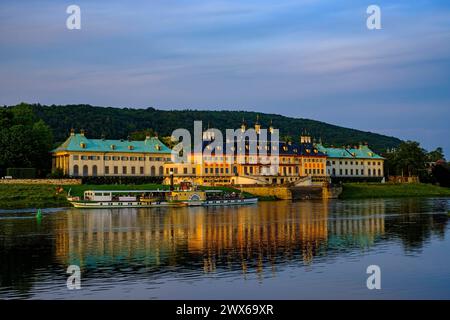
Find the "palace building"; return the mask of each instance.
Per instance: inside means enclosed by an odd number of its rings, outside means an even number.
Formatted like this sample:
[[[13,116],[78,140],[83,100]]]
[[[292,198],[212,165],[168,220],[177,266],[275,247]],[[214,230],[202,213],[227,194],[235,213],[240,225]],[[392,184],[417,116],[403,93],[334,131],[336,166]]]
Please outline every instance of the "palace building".
[[[243,143],[226,141],[220,144],[215,143],[215,138],[212,132],[207,131],[203,132],[203,143],[201,148],[196,148],[188,155],[186,161],[182,163],[166,163],[164,167],[165,183],[169,184],[172,179],[175,184],[186,181],[201,185],[257,184],[259,185],[296,183],[307,178],[314,182],[321,183],[328,180],[326,169],[326,155],[316,148],[308,135],[301,135],[299,143],[280,141],[271,141],[274,128],[270,125],[266,140],[260,136],[261,126],[257,120],[255,125],[256,141],[247,140]],[[244,133],[248,127],[244,121],[239,129]],[[231,142],[231,154],[226,154],[227,146]],[[251,142],[255,142],[256,148],[251,148]],[[196,154],[195,149],[202,150],[201,154]],[[278,166],[271,166],[275,162]]]
[[[171,160],[171,149],[162,143],[158,138],[147,136],[144,141],[95,139],[91,139],[86,137],[83,130],[78,135],[72,130],[70,135],[66,141],[57,148],[52,151],[52,168],[62,170],[64,175],[76,177],[83,176],[163,176],[163,164]]]
[[[327,155],[327,173],[331,178],[333,180],[366,180],[381,181],[384,177],[384,158],[374,152],[365,144],[361,144],[353,148],[349,147],[345,148],[325,147],[321,144],[316,144],[317,149]]]

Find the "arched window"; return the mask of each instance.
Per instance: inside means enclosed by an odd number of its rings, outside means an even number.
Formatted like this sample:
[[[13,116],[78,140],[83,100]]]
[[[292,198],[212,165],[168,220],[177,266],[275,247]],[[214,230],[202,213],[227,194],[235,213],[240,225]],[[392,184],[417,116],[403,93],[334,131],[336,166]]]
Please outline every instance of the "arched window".
[[[371,169],[368,169],[368,175],[371,176]]]
[[[78,165],[74,165],[73,170],[73,174],[74,176],[78,176],[79,174],[79,169]]]
[[[163,166],[160,166],[159,169],[159,176],[163,176],[163,175],[164,170],[163,172]]]
[[[335,176],[336,174],[336,170],[334,167],[332,170],[332,175]]]
[[[93,176],[97,176],[97,165],[94,165],[92,168],[92,174]]]
[[[155,166],[152,166],[151,169],[151,176],[155,176],[156,174],[156,170]]]
[[[89,166],[85,165],[83,167],[83,176],[88,176],[88,167]]]
[[[379,176],[383,175],[381,173],[381,169],[378,169],[378,176]]]

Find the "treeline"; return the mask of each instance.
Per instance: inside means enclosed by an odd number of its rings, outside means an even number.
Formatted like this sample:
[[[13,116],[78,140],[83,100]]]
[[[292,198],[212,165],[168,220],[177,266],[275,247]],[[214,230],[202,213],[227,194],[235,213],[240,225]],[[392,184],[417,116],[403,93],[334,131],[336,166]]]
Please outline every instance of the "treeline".
[[[450,181],[448,176],[448,172],[443,165],[447,166],[443,149],[439,147],[434,150],[429,152],[420,146],[419,142],[411,141],[404,141],[396,148],[392,149],[383,155],[386,159],[385,164],[385,171],[387,175],[404,176],[409,177],[414,176],[418,176],[421,182],[437,183],[437,182],[444,186],[448,185]]]
[[[36,175],[43,176],[49,173],[51,166],[51,156],[49,153],[53,145],[53,136],[51,128],[41,119],[37,116],[32,107],[24,104],[9,108],[0,108],[0,176],[5,176],[8,168],[36,168]]]
[[[205,130],[208,126],[222,130],[229,128],[238,128],[244,119],[249,126],[253,126],[258,115],[262,127],[267,129],[272,121],[274,128],[280,129],[280,135],[295,141],[299,138],[300,133],[305,130],[314,137],[329,145],[341,146],[346,145],[356,145],[362,142],[367,142],[377,152],[382,152],[389,148],[397,147],[401,141],[397,138],[333,125],[322,122],[306,119],[292,118],[274,114],[269,114],[241,111],[214,111],[180,110],[166,111],[152,108],[140,109],[97,107],[86,105],[56,105],[46,106],[35,104],[31,106],[37,117],[44,120],[51,128],[56,142],[62,142],[68,137],[71,127],[77,130],[86,129],[88,137],[97,138],[104,136],[111,139],[127,138],[129,136],[139,136],[139,133],[145,130],[150,130],[160,136],[169,136],[175,128],[185,128],[193,132],[193,120],[202,120]]]

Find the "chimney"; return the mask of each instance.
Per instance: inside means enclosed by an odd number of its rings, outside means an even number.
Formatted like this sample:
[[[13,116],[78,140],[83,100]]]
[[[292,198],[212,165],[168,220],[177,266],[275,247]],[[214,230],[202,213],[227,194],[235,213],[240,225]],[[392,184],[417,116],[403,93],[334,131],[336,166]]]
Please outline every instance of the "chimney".
[[[80,134],[81,136],[85,136],[85,130],[83,129],[81,129]]]
[[[73,127],[70,131],[70,136],[74,136],[75,134],[75,130]]]

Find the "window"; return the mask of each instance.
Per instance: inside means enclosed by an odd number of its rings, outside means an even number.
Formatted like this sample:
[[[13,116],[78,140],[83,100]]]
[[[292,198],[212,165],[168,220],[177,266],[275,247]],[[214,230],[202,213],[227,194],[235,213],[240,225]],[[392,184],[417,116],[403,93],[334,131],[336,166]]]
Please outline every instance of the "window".
[[[381,169],[378,169],[378,176],[379,176],[383,175],[381,173]]]
[[[140,169],[140,174],[143,175],[144,173],[144,167],[141,166]]]
[[[151,176],[155,176],[156,174],[156,170],[155,166],[152,166],[151,168],[151,172],[150,174]],[[166,174],[169,174],[169,169],[167,168],[166,170]]]
[[[186,167],[184,168],[183,169],[183,174],[186,174],[184,175],[188,174],[188,168]]]
[[[335,165],[335,161],[332,161],[332,164]]]
[[[111,158],[115,161],[121,160],[120,159],[120,157],[116,156],[114,156]]]
[[[118,166],[114,166],[114,174],[118,174]]]
[[[109,161],[111,157],[109,156],[104,156],[104,160],[107,161]]]
[[[139,157],[139,161],[145,161],[145,157]]]
[[[97,165],[94,165],[92,169],[92,174],[93,176],[97,176]]]
[[[135,167],[133,165],[131,168],[131,174],[135,175],[136,173]]]
[[[105,166],[105,174],[109,174],[109,166]]]
[[[350,175],[353,175],[353,169],[350,169]]]
[[[345,169],[345,175],[348,175],[348,169]]]
[[[127,174],[127,167],[125,166],[123,166],[122,171],[123,174]]]
[[[192,168],[192,174],[194,174],[195,176],[196,172],[196,168]]]
[[[162,176],[163,174],[163,166],[160,166],[159,169],[159,175]]]
[[[128,161],[128,157],[124,156],[122,156],[121,159],[123,161]]]
[[[355,174],[358,175],[359,175],[359,169],[355,169]]]
[[[83,167],[83,176],[88,176],[88,167],[89,166],[85,165]]]
[[[368,175],[371,176],[371,169],[368,169]]]
[[[81,160],[88,160],[88,157],[86,156],[81,156]]]
[[[73,155],[73,160],[79,160],[79,156],[77,155]]]
[[[341,168],[339,171],[341,176],[342,176],[343,172],[343,170]]]
[[[74,176],[78,176],[79,174],[79,169],[78,165],[74,165],[73,170],[73,174]]]

